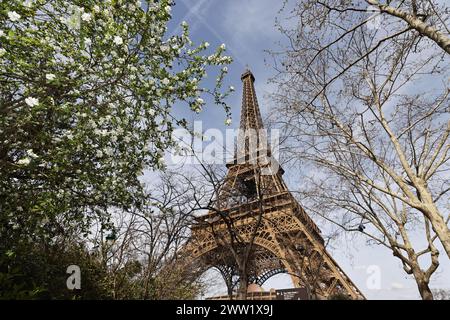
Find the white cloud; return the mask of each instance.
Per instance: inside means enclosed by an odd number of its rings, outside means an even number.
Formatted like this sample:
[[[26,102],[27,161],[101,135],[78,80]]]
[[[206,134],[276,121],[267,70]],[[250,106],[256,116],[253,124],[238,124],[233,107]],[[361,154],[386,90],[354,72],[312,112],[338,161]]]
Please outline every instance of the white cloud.
[[[274,28],[276,14],[281,5],[280,2],[271,0],[250,0],[240,2],[238,6],[234,1],[228,1],[223,13],[224,19],[222,20],[223,28],[234,42],[234,44],[245,44],[245,47],[249,47],[253,43],[261,41],[274,41],[279,35],[278,31]]]

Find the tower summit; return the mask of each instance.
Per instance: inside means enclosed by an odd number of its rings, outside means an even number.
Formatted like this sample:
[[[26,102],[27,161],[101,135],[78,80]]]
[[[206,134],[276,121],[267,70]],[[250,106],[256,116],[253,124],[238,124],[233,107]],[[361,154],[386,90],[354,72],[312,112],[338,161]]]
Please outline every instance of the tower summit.
[[[247,69],[241,76],[241,79],[243,83],[242,103],[240,119],[240,130],[247,130],[252,129],[259,130],[264,128],[259,108],[255,90],[254,86],[255,78],[250,70]]]
[[[265,131],[259,107],[254,85],[255,77],[249,69],[246,69],[244,73],[241,75],[242,87],[242,100],[240,118],[240,123],[237,143],[235,147],[234,163],[226,165],[229,167],[234,164],[239,163],[251,163],[262,162],[266,163],[275,159],[270,159],[271,153],[267,139],[267,132]]]

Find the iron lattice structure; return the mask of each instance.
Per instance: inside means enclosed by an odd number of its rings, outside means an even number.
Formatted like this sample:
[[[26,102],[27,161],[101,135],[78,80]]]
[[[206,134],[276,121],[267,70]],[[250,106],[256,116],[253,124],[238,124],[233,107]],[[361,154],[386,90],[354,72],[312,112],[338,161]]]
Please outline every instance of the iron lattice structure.
[[[238,282],[236,261],[230,250],[230,232],[236,233],[235,238],[240,240],[244,247],[252,241],[252,249],[248,264],[248,278],[251,283],[263,284],[267,279],[279,273],[289,273],[296,288],[307,286],[314,289],[318,297],[325,298],[335,294],[345,295],[353,299],[364,299],[363,295],[330,255],[327,251],[320,230],[291,194],[282,178],[284,172],[281,167],[271,165],[275,162],[269,149],[260,148],[260,144],[252,145],[252,139],[264,143],[267,139],[262,131],[253,136],[247,135],[246,132],[263,129],[263,125],[254,86],[255,77],[248,69],[241,77],[243,84],[243,93],[240,124],[241,138],[238,139],[238,145],[233,162],[227,164],[228,172],[216,198],[216,209],[196,218],[196,222],[191,228],[192,234],[190,239],[183,249],[181,255],[185,261],[190,263],[198,270],[206,270],[214,266],[220,271],[230,291]]]

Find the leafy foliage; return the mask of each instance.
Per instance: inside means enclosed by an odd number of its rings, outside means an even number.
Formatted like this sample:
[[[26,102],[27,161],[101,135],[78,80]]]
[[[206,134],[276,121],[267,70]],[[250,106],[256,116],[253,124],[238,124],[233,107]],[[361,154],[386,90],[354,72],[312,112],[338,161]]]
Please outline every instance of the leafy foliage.
[[[208,67],[228,64],[232,58],[223,55],[225,47],[221,46],[209,55],[204,54],[208,46],[207,42],[195,47],[189,38],[188,25],[183,22],[181,35],[167,36],[167,25],[171,18],[171,0],[152,2],[112,0],[103,1],[30,0],[26,1],[1,1],[0,7],[0,244],[2,286],[14,285],[21,276],[28,280],[40,273],[45,274],[45,264],[54,262],[47,256],[40,256],[30,249],[33,245],[54,246],[57,238],[73,234],[88,234],[93,221],[99,219],[106,229],[109,224],[108,207],[120,208],[139,207],[143,201],[142,186],[138,178],[145,169],[164,169],[164,150],[174,145],[171,134],[175,126],[187,124],[185,120],[174,118],[170,108],[176,103],[183,103],[194,112],[200,112],[205,103],[201,96],[208,94],[229,113],[229,108],[223,101],[229,92],[221,92],[221,84],[227,68],[220,68],[216,86],[211,89],[201,87]],[[15,288],[18,297],[42,296],[42,286],[49,287],[44,278],[37,277],[39,283]],[[25,264],[31,269],[23,274]]]

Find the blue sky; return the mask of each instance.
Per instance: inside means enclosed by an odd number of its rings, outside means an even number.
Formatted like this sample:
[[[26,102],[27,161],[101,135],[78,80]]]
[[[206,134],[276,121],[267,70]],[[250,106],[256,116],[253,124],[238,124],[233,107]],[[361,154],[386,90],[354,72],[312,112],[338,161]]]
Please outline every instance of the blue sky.
[[[256,0],[245,1],[189,0],[178,0],[172,11],[173,15],[172,28],[174,33],[179,32],[176,27],[184,20],[190,24],[191,39],[197,44],[203,41],[208,41],[211,45],[209,49],[212,53],[215,48],[225,42],[227,49],[226,54],[232,56],[234,61],[228,68],[229,72],[225,84],[227,86],[233,85],[237,91],[229,98],[228,103],[232,106],[232,110],[234,127],[238,126],[241,96],[240,88],[241,84],[240,76],[247,66],[254,72],[257,79],[255,83],[260,104],[265,93],[271,90],[266,80],[272,75],[272,70],[267,67],[264,59],[269,56],[263,52],[280,37],[274,27],[276,10],[279,5],[278,1]],[[199,116],[190,115],[191,119],[209,120],[203,126],[219,128],[223,127],[225,115],[221,108],[210,104]],[[266,114],[268,110],[264,109],[265,104],[261,104],[262,112]],[[214,81],[214,72],[210,80]]]
[[[229,68],[229,72],[225,85],[233,85],[237,90],[227,101],[232,107],[233,129],[238,126],[241,101],[241,87],[240,76],[247,66],[251,69],[256,78],[255,86],[263,117],[270,115],[270,100],[265,96],[275,88],[267,82],[274,72],[270,65],[270,56],[264,51],[278,48],[277,43],[284,40],[275,27],[275,19],[283,1],[267,0],[177,0],[172,12],[174,14],[172,28],[174,28],[184,20],[189,23],[193,42],[198,43],[204,40],[211,44],[211,49],[225,42],[228,54],[235,60]],[[391,252],[382,247],[366,245],[364,239],[343,238],[331,244],[330,252],[344,270],[369,299],[420,299],[414,280],[403,271],[399,260],[392,256]],[[216,128],[224,130],[225,113],[220,107],[210,104],[201,114],[187,116],[188,120],[203,120],[203,128]],[[432,276],[431,288],[450,288],[450,261],[442,251],[440,270]],[[264,288],[285,288],[291,286],[289,278],[285,275],[278,275],[266,282]],[[288,171],[284,176],[290,188],[295,190],[299,176]],[[381,288],[371,290],[370,285],[379,272]],[[214,293],[224,292],[223,286],[219,286],[210,291]],[[184,113],[184,111],[174,111]]]

